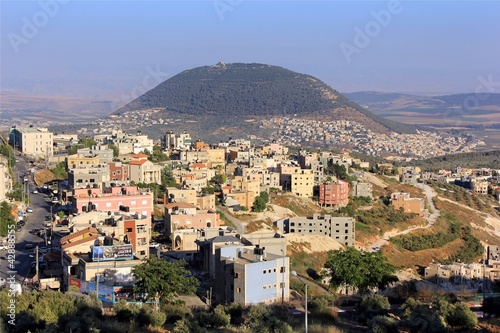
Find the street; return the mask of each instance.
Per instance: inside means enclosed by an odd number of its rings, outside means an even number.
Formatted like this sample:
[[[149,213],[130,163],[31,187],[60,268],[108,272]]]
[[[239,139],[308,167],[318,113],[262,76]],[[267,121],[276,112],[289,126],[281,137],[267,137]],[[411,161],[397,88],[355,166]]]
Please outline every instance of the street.
[[[35,250],[36,246],[45,246],[45,240],[35,234],[30,234],[29,231],[36,228],[44,230],[44,216],[50,214],[50,205],[46,200],[45,195],[41,193],[35,194],[32,193],[36,186],[33,180],[33,176],[30,172],[30,168],[29,164],[23,157],[19,156],[13,173],[18,177],[17,181],[23,182],[25,176],[28,180],[27,183],[30,190],[26,195],[30,197],[30,202],[29,206],[33,209],[33,213],[27,213],[27,216],[24,218],[25,224],[19,232],[15,232],[16,249],[14,267],[13,271],[17,271],[16,280],[22,284],[27,277],[30,278],[35,274],[30,273],[31,263],[36,260],[35,255]],[[1,250],[0,254],[2,258],[0,265],[0,278],[8,278],[7,271],[9,271],[6,250]],[[33,249],[26,249],[26,244],[33,244]]]

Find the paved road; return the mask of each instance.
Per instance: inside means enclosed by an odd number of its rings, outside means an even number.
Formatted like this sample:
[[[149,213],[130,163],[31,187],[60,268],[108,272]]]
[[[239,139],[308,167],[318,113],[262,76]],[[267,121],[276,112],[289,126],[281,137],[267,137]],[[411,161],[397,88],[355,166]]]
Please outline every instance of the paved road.
[[[374,251],[374,248],[380,248],[388,242],[390,237],[394,237],[400,235],[407,234],[415,230],[422,229],[426,229],[432,227],[432,226],[440,215],[440,212],[435,206],[433,199],[437,194],[431,186],[421,183],[419,183],[415,186],[423,190],[426,196],[426,199],[429,204],[430,209],[431,213],[427,216],[428,223],[424,226],[420,226],[407,229],[396,233],[390,232],[385,232],[382,238],[370,244],[366,249],[366,251]]]
[[[222,206],[218,206],[216,211],[223,213],[226,218],[235,226],[237,230],[240,235],[245,234],[246,227],[246,223],[237,219],[231,215],[227,207]]]
[[[14,174],[19,177],[19,181],[23,181],[24,177],[28,178],[28,182],[30,190],[27,194],[30,198],[30,206],[33,210],[33,213],[28,213],[25,219],[25,225],[21,231],[15,233],[16,241],[16,256],[14,265],[16,273],[16,280],[23,283],[26,277],[31,278],[33,273],[30,274],[31,263],[35,260],[34,250],[26,249],[26,244],[31,243],[35,249],[36,246],[45,246],[45,240],[36,235],[30,234],[29,231],[35,228],[43,229],[44,217],[50,213],[50,205],[46,200],[45,194],[35,194],[31,193],[35,188],[33,181],[33,177],[29,172],[29,164],[23,157],[18,157],[18,161],[14,169]],[[0,277],[7,277],[8,262],[2,258],[0,265]],[[6,251],[1,251],[1,257],[6,256]]]

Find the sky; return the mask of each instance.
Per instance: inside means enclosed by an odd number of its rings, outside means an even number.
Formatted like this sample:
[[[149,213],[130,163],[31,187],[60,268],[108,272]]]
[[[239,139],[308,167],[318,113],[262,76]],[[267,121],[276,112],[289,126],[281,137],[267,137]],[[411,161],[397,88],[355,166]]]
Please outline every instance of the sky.
[[[78,1],[74,0],[12,1],[0,0],[0,15],[0,90],[42,95],[82,97],[96,99],[112,96],[132,97],[187,69],[223,62],[261,63],[279,66],[316,77],[340,92],[368,91],[397,92],[432,95],[477,91],[500,93],[500,1],[263,1],[241,0],[175,1]]]

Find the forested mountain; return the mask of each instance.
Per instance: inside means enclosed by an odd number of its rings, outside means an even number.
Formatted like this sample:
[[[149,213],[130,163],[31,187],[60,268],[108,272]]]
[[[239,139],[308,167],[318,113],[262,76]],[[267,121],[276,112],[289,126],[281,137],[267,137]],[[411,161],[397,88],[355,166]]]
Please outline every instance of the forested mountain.
[[[500,150],[491,150],[493,151],[475,152],[445,155],[417,161],[412,161],[411,165],[422,167],[422,170],[436,171],[440,169],[449,169],[454,170],[458,166],[465,168],[491,168],[498,169],[500,166]]]
[[[379,132],[395,131],[405,133],[414,133],[414,127],[387,120],[368,111],[314,77],[294,72],[280,67],[255,63],[249,64],[237,63],[229,64],[219,63],[212,66],[205,66],[184,71],[165,81],[115,112],[114,115],[121,115],[128,111],[160,108],[170,115],[174,114],[189,116],[220,118],[276,115],[319,116],[342,120],[357,121],[369,129]]]

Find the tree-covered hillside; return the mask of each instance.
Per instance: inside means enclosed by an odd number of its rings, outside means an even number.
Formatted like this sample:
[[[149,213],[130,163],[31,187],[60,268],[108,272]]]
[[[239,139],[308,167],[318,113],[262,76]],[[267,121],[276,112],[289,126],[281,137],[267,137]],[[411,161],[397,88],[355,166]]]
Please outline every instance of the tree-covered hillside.
[[[446,155],[440,156],[418,161],[412,161],[410,165],[420,166],[422,170],[433,171],[444,169],[454,169],[458,166],[465,168],[499,168],[500,164],[500,150],[493,150],[491,151],[466,153]]]
[[[371,129],[382,126],[390,130],[400,132],[414,132],[413,126],[396,123],[375,115],[361,107],[325,84],[318,79],[308,75],[297,73],[280,67],[261,64],[245,64],[239,63],[229,64],[219,63],[212,66],[205,66],[184,71],[172,77],[115,112],[116,116],[128,111],[155,108],[161,108],[170,113],[175,113],[180,115],[220,117],[257,116],[279,115],[284,116],[299,115],[317,115],[332,114],[342,120],[352,120],[361,119],[367,124],[371,122]]]

